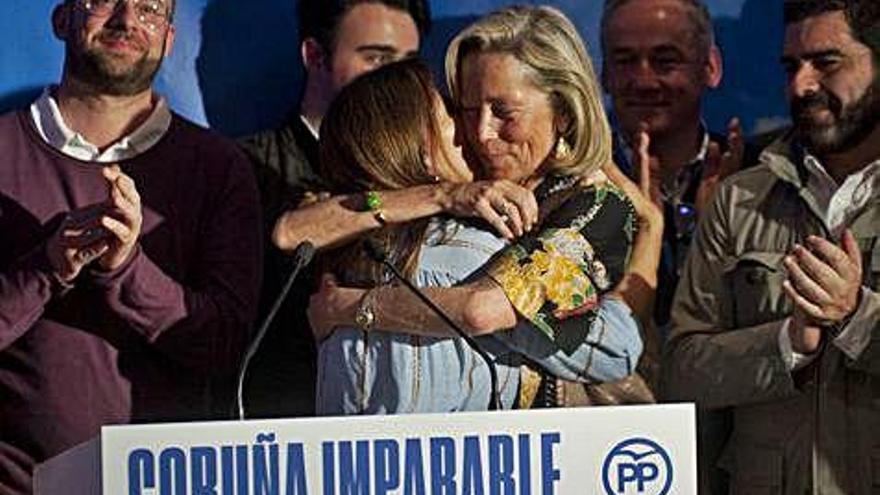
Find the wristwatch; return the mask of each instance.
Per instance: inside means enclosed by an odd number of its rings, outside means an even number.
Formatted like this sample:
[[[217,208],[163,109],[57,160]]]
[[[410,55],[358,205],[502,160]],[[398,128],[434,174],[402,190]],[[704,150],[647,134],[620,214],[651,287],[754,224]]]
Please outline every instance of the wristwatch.
[[[365,331],[369,331],[373,329],[376,319],[374,307],[374,298],[375,294],[374,289],[370,289],[363,296],[356,311],[355,317],[355,321],[359,328]]]

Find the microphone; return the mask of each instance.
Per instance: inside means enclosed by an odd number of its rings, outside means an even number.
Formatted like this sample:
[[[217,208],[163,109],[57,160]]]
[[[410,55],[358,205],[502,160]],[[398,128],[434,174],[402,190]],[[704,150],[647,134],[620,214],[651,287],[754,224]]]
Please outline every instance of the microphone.
[[[244,383],[248,367],[251,360],[256,353],[272,322],[280,309],[302,268],[309,264],[314,255],[316,250],[313,244],[306,240],[297,245],[291,256],[293,260],[293,268],[284,285],[246,352],[239,370],[237,384],[237,411],[239,420],[245,420],[244,396]]]
[[[366,253],[372,259],[388,268],[396,279],[400,281],[437,315],[461,338],[467,343],[469,347],[479,355],[487,365],[490,374],[491,394],[488,407],[490,411],[498,410],[500,406],[498,391],[497,369],[492,359],[474,338],[453,321],[448,315],[407,278],[390,262],[384,249],[376,240],[367,238],[363,242]]]

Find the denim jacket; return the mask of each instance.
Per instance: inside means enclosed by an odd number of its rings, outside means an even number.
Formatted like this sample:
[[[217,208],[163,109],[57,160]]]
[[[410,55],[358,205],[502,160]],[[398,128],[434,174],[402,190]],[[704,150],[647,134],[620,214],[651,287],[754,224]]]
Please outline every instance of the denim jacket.
[[[320,344],[318,360],[317,411],[318,415],[417,413],[486,410],[490,395],[490,378],[485,363],[460,338],[439,338],[374,331],[367,333],[355,328],[340,329]],[[514,406],[520,378],[520,366],[524,355],[556,376],[583,381],[604,381],[622,378],[632,372],[642,348],[638,325],[627,306],[618,300],[602,299],[586,339],[572,352],[560,350],[525,318],[513,329],[478,338],[480,343],[493,359],[498,372],[501,407],[510,408]],[[415,282],[422,287],[449,287],[464,281],[476,274],[506,243],[490,233],[452,220],[439,220],[432,223],[420,256]]]

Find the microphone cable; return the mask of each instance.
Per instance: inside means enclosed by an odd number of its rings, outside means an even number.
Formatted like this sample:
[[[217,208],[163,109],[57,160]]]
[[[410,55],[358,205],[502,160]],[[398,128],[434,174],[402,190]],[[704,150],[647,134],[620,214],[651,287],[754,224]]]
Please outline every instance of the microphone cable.
[[[259,348],[264,337],[286,298],[294,282],[301,271],[312,259],[316,251],[314,245],[308,241],[302,241],[294,250],[292,255],[294,266],[284,285],[246,352],[239,369],[237,383],[237,399],[236,403],[238,419],[245,420],[244,393],[244,383],[249,364]]]
[[[491,412],[500,409],[500,402],[498,392],[498,382],[496,366],[492,359],[476,340],[457,324],[438,306],[397,269],[389,260],[384,248],[376,241],[368,238],[363,241],[366,252],[370,258],[388,268],[394,277],[412,292],[437,315],[484,360],[487,365],[490,374],[491,392],[488,408]]]

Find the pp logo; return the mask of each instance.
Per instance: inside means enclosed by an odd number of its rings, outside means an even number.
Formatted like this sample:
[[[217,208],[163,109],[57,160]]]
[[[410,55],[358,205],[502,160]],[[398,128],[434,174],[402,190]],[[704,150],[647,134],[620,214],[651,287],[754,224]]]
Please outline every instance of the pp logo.
[[[644,438],[631,438],[617,444],[606,457],[602,468],[603,485],[607,495],[665,495],[669,493],[673,478],[673,466],[670,458],[666,451],[654,441]]]

